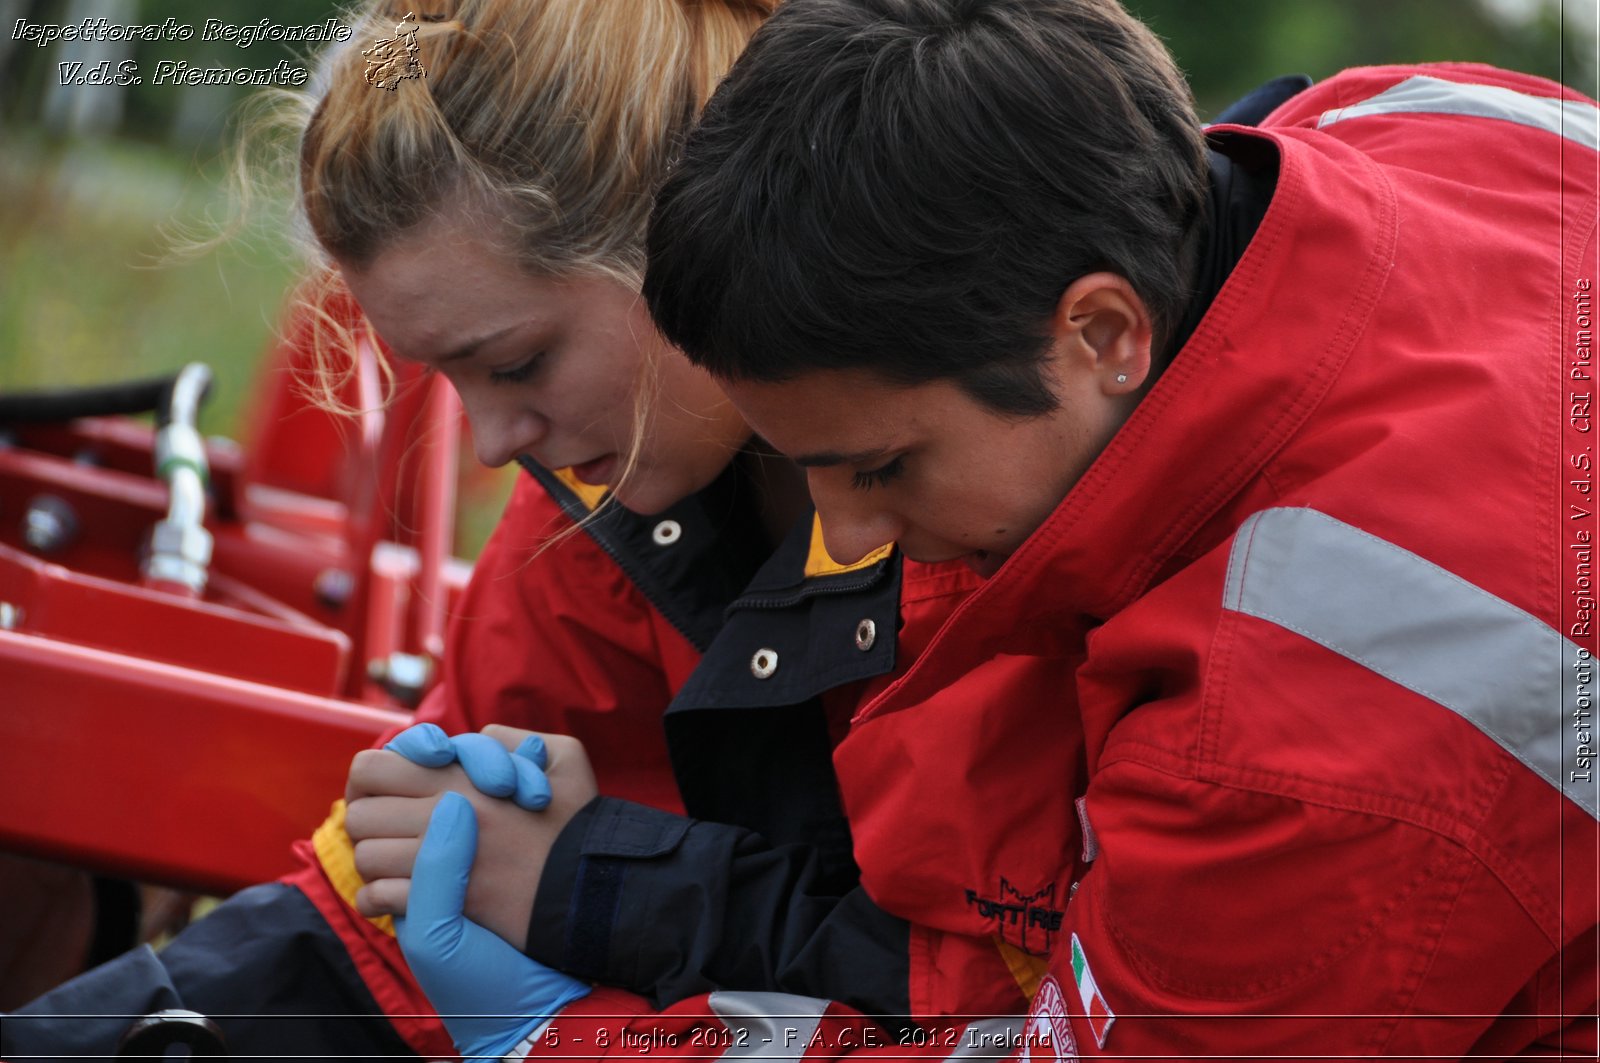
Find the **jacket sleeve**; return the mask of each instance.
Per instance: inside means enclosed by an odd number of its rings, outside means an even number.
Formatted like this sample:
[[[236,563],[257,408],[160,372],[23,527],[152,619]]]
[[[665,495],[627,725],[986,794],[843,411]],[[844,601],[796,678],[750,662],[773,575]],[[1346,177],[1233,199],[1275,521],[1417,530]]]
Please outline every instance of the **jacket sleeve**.
[[[831,997],[874,1015],[901,1016],[909,1011],[907,980],[908,924],[878,908],[859,887],[841,894],[810,846],[769,846],[760,836],[740,828],[695,820],[603,796],[586,806],[560,835],[546,865],[530,926],[527,951],[535,959],[582,977],[639,992],[661,1005],[727,986]]]
[[[136,1018],[161,1009],[183,1008],[211,1016],[222,1029],[232,1054],[266,1058],[325,1059],[410,1055],[408,1045],[385,1018],[361,980],[343,942],[300,890],[283,882],[257,886],[241,892],[183,931],[158,953],[144,945],[86,973],[5,1016],[0,1028],[0,1054],[13,1063],[35,1058],[111,1058],[119,1040]]]

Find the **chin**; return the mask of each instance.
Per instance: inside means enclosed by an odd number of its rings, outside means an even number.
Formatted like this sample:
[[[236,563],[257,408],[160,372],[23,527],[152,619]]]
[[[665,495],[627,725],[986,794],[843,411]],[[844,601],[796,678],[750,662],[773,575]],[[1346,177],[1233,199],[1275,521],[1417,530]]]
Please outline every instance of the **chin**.
[[[655,516],[671,508],[686,498],[693,491],[675,491],[672,484],[664,483],[658,475],[647,481],[639,476],[631,476],[612,489],[612,493],[618,504],[641,516]]]
[[[619,504],[633,512],[645,516],[652,516],[663,512],[705,489],[719,478],[727,467],[725,463],[706,468],[689,465],[645,467],[642,463],[634,472],[612,487],[613,494]]]
[[[987,579],[995,575],[1009,558],[1009,553],[1005,553],[982,551],[976,551],[964,556],[961,560],[970,568],[982,578]]]

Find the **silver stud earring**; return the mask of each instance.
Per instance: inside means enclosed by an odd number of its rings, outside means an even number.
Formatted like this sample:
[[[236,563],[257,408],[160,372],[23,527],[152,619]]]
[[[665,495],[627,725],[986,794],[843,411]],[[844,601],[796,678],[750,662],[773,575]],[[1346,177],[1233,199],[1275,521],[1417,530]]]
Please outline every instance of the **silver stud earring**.
[[[1118,374],[1116,377],[1116,382],[1118,385],[1127,383],[1129,377],[1125,374]]]

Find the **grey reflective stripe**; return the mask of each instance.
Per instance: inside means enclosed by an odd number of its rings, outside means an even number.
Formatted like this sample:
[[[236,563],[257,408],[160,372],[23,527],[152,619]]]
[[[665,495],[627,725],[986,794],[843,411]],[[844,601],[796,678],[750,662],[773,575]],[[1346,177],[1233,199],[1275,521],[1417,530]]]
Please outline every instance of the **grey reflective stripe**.
[[[781,993],[752,993],[716,991],[709,996],[709,1006],[731,1034],[730,1043],[720,1059],[800,1060],[815,1033],[828,1006],[825,1000]]]
[[[1287,628],[1459,714],[1596,818],[1600,818],[1596,782],[1570,769],[1581,762],[1567,757],[1571,718],[1568,694],[1573,665],[1593,659],[1585,651],[1534,616],[1406,550],[1311,509],[1281,508],[1256,513],[1239,530],[1232,546],[1223,606]]]
[[[1341,121],[1372,115],[1407,113],[1447,114],[1503,120],[1551,132],[1590,148],[1600,148],[1600,110],[1586,102],[1533,96],[1503,87],[1459,83],[1420,75],[1410,78],[1363,102],[1325,112],[1319,119],[1318,127],[1323,128]]]

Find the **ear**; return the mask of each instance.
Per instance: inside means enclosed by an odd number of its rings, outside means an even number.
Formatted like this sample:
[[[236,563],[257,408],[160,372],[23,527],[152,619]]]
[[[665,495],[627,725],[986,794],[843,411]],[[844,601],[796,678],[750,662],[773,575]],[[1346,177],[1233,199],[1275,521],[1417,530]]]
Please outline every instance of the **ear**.
[[[1056,341],[1074,367],[1088,371],[1104,395],[1125,395],[1138,391],[1150,377],[1153,324],[1148,307],[1125,278],[1112,272],[1095,272],[1078,278],[1063,292],[1051,322]]]

